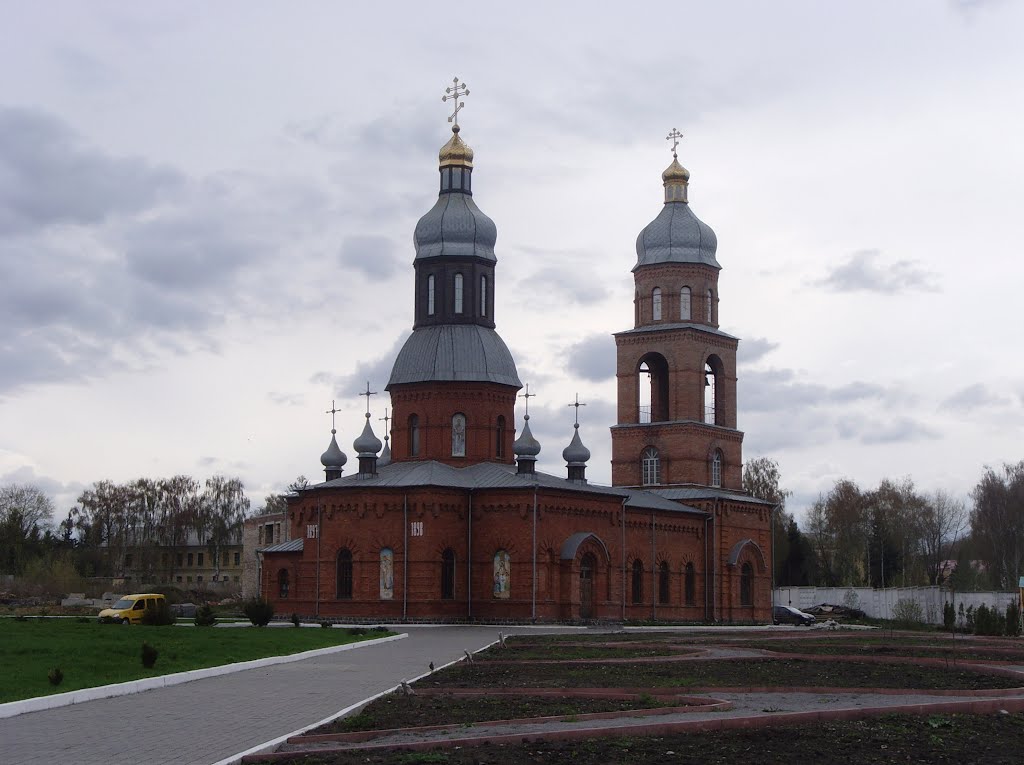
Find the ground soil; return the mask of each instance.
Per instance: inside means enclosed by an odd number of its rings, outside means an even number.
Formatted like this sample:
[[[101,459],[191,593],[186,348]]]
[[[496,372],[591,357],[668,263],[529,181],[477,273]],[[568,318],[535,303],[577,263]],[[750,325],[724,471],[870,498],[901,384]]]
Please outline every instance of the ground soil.
[[[638,658],[660,656],[693,654],[698,648],[675,645],[666,641],[649,644],[634,644],[626,643],[615,645],[570,644],[566,643],[548,645],[544,644],[510,645],[504,649],[496,649],[484,652],[478,656],[478,660],[486,661],[490,660],[505,661],[593,659],[622,658]]]
[[[355,751],[341,755],[300,757],[290,761],[307,765],[364,765],[438,763],[453,765],[518,765],[522,763],[628,765],[639,763],[719,765],[841,761],[845,765],[888,765],[892,763],[936,763],[994,765],[1019,765],[1024,747],[1024,714],[978,716],[892,716],[853,721],[761,729],[649,737],[595,738],[584,741],[546,742],[413,752],[383,752]]]
[[[672,697],[627,700],[591,698],[548,698],[524,696],[490,696],[457,698],[447,694],[424,696],[406,696],[392,693],[373,702],[357,715],[341,719],[310,732],[314,734],[336,733],[451,724],[454,720],[461,724],[498,720],[552,716],[570,716],[598,712],[627,711],[667,706]]]
[[[888,664],[847,661],[810,661],[792,658],[656,662],[521,664],[462,663],[420,681],[420,686],[433,688],[520,687],[538,688],[579,687],[812,687],[940,689],[970,690],[992,688],[1012,688],[1021,686],[1021,679],[979,673],[956,667],[935,667],[901,664],[897,672]]]

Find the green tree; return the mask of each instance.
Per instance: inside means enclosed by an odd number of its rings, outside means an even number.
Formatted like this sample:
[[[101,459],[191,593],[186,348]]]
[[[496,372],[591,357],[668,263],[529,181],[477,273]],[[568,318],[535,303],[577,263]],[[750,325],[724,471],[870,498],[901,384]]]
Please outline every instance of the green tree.
[[[790,523],[795,521],[785,510],[785,503],[791,492],[780,488],[781,475],[777,461],[767,457],[759,457],[747,461],[744,465],[742,479],[743,489],[754,497],[773,503],[773,556],[774,580],[777,585],[789,584],[783,580],[791,550],[789,531]]]
[[[213,476],[207,480],[200,504],[200,512],[197,530],[201,538],[205,537],[213,559],[216,579],[220,578],[221,550],[224,546],[237,543],[240,539],[242,527],[250,506],[250,500],[245,496],[243,484],[239,478],[227,478],[223,476]]]

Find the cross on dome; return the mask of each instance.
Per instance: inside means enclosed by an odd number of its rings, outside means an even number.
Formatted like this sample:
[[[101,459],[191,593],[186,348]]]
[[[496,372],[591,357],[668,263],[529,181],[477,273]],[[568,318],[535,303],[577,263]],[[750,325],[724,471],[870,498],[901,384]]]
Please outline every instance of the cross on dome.
[[[365,396],[367,400],[366,403],[366,411],[365,415],[368,419],[370,417],[369,406],[369,398],[371,395],[375,395],[378,393],[375,391],[371,391],[369,382],[367,380],[366,387],[366,391],[358,395]]]
[[[666,140],[672,140],[672,149],[673,157],[677,159],[677,151],[676,151],[679,141],[678,139],[682,138],[683,134],[674,127],[671,132],[666,136]]]
[[[460,83],[456,76],[453,80],[453,86],[446,88],[446,95],[442,96],[442,101],[445,102],[450,99],[455,101],[454,111],[448,118],[449,123],[454,122],[453,129],[454,132],[459,132],[458,113],[464,106],[464,102],[460,102],[458,98],[469,95],[469,90],[465,83]]]
[[[529,384],[525,384],[525,393],[518,396],[525,399],[525,404],[526,408],[525,415],[525,419],[529,419],[529,409],[528,411],[530,397],[536,397],[537,394],[531,394],[529,391]]]
[[[389,417],[388,413],[388,409],[386,406],[384,417],[378,419],[385,423],[385,440],[388,440],[389,436],[389,429],[388,424],[393,418]]]
[[[571,407],[575,407],[575,425],[577,428],[579,423],[578,419],[579,411],[579,407],[586,406],[586,403],[580,403],[578,397],[578,393],[575,393],[575,402],[567,405]]]
[[[342,410],[336,408],[334,399],[332,402],[332,409],[324,413],[331,414],[332,418],[332,433],[336,433],[335,419],[335,415]]]

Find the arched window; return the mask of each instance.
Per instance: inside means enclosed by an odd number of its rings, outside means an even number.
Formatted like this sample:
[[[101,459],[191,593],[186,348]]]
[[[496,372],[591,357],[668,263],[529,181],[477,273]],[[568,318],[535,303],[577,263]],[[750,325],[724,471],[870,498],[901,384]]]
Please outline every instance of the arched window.
[[[748,562],[742,565],[740,581],[740,604],[743,606],[753,606],[753,566]]]
[[[660,459],[658,450],[653,447],[648,447],[643,451],[641,456],[642,478],[641,485],[656,485],[660,483]]]
[[[510,596],[510,554],[504,549],[496,551],[493,561],[493,597],[499,599],[508,599]]]
[[[495,456],[500,459],[504,457],[504,449],[506,422],[504,416],[499,416],[497,419],[496,431]]]
[[[659,571],[658,587],[659,593],[659,603],[666,606],[670,601],[670,568],[668,562],[664,561],[660,564]]]
[[[638,559],[633,561],[632,568],[631,587],[633,604],[639,604],[643,603],[643,590],[644,568],[642,561]]]
[[[662,296],[660,287],[655,287],[652,291],[652,319],[655,321],[660,321],[662,317]]]
[[[420,439],[419,420],[418,415],[413,414],[409,416],[408,423],[409,438],[408,445],[409,456],[414,457],[418,456],[420,452]]]
[[[706,320],[708,324],[713,323],[713,313],[714,295],[713,291],[709,289],[707,293],[706,310]]]
[[[711,462],[711,487],[721,487],[722,483],[722,454],[720,450],[715,450]]]
[[[669,369],[667,360],[659,353],[653,352],[644,355],[640,360],[637,369],[637,387],[638,423],[664,422],[670,420],[669,403]]]
[[[451,452],[452,456],[464,457],[466,454],[466,418],[464,414],[458,413],[452,417],[452,448]]]
[[[448,600],[454,599],[455,595],[455,554],[450,548],[446,548],[442,555],[441,578],[441,599]]]
[[[463,314],[463,275],[459,273],[454,276],[454,313],[459,314]]]
[[[379,582],[380,599],[385,600],[389,600],[393,599],[394,593],[394,557],[392,548],[382,548],[380,552],[379,571],[380,584]]]
[[[431,316],[435,314],[435,279],[434,275],[429,275],[427,279],[427,314]]]
[[[287,569],[279,569],[278,580],[279,598],[284,599],[288,598],[289,592],[289,573]]]
[[[337,599],[351,599],[353,596],[353,557],[351,551],[346,548],[342,548],[337,555],[336,572],[336,583]]]
[[[482,274],[480,281],[480,314],[483,318],[487,316],[487,300],[488,296],[487,285],[487,276]]]
[[[680,296],[680,321],[689,321],[691,318],[691,289],[687,286],[681,287]]]
[[[696,581],[694,564],[690,562],[685,565],[684,582],[684,591],[685,605],[692,606],[695,604],[695,587]]]
[[[704,423],[716,424],[717,420],[716,403],[717,381],[717,375],[712,365],[709,360],[705,365],[704,398]]]

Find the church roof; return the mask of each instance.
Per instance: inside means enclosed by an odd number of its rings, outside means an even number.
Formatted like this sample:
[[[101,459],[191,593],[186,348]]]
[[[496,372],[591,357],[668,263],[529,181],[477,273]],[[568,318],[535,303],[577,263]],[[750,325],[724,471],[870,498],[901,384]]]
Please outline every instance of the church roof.
[[[298,538],[274,544],[260,549],[259,552],[268,553],[297,552],[302,552],[304,545],[304,538],[300,537]]]
[[[445,256],[468,257],[473,256],[496,262],[494,249],[497,236],[496,227],[493,221],[479,209],[470,195],[462,193],[442,193],[432,208],[417,223],[414,233],[414,243],[416,251],[415,260]]]
[[[479,463],[461,468],[454,467],[435,461],[403,461],[379,468],[376,475],[368,477],[352,475],[310,486],[303,491],[328,488],[412,488],[429,486],[464,489],[531,489],[535,487],[555,489],[584,494],[609,496],[625,502],[626,507],[672,511],[706,516],[705,512],[646,490],[612,487],[574,482],[562,477],[538,472],[525,474],[518,473],[514,465],[494,463]]]
[[[439,381],[460,381],[491,382],[517,387],[521,386],[513,357],[504,342],[494,329],[474,324],[445,324],[417,328],[406,341],[395,361],[387,387],[398,384]]]
[[[699,486],[687,486],[681,487],[653,488],[649,491],[667,499],[680,501],[693,500],[718,499],[732,500],[772,506],[774,503],[754,497],[745,493],[718,488]]]

